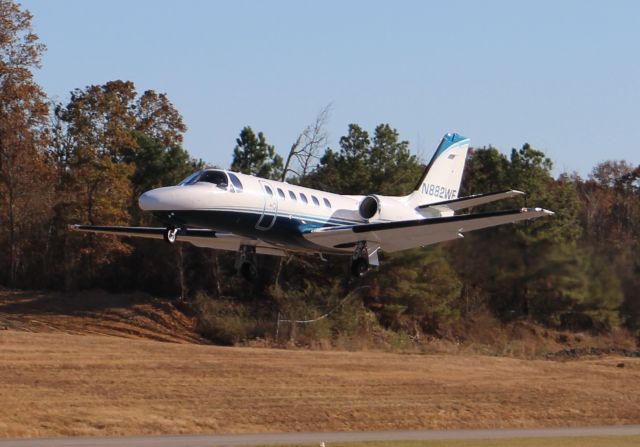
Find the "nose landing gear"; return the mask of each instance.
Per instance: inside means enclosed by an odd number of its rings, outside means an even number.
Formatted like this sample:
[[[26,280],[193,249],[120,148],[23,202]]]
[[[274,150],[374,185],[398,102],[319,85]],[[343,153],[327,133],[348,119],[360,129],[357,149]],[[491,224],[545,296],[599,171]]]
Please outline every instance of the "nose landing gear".
[[[170,244],[174,244],[176,242],[179,229],[178,228],[170,227],[171,228],[167,228],[163,234],[163,238],[166,242]]]

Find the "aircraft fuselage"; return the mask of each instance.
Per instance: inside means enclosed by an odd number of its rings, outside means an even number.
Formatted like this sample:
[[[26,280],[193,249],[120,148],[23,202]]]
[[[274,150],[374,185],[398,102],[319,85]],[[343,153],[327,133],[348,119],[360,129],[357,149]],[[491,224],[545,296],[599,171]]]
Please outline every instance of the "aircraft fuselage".
[[[165,225],[177,227],[198,227],[233,233],[249,238],[256,238],[277,246],[282,246],[295,251],[351,252],[352,248],[328,250],[317,246],[301,236],[303,232],[322,227],[355,225],[370,222],[360,215],[358,208],[364,196],[345,196],[291,184],[223,170],[203,170],[200,179],[207,173],[215,172],[214,183],[196,178],[178,185],[151,190],[143,194],[139,199],[140,208],[151,213]],[[417,219],[423,217],[414,210],[399,203],[407,211],[396,217]],[[383,222],[389,220],[382,218],[370,221]]]

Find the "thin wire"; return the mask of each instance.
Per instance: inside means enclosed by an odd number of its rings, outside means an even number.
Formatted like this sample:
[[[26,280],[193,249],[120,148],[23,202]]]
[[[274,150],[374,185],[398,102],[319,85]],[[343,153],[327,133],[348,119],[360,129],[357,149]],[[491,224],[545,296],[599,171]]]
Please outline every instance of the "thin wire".
[[[327,318],[336,310],[344,304],[344,303],[358,292],[362,290],[370,288],[372,286],[360,286],[349,293],[335,306],[330,310],[324,314],[319,317],[314,319],[304,320],[297,320],[279,319],[277,323],[286,323],[307,324],[319,321]]]

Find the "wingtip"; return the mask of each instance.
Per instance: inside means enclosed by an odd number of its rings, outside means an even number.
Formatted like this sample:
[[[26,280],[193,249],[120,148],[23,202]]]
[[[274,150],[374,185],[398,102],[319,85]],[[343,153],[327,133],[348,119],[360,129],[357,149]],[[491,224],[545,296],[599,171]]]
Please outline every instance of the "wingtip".
[[[523,213],[542,213],[542,215],[548,215],[550,216],[555,215],[555,212],[543,208],[537,207],[533,208],[522,208],[521,211]]]

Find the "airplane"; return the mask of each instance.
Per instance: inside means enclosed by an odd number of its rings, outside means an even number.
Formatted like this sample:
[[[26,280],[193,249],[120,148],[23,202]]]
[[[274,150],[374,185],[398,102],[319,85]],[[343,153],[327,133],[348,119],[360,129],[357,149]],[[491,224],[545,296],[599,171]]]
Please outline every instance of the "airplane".
[[[470,214],[454,214],[458,211],[495,201],[523,195],[521,191],[509,190],[457,198],[469,147],[469,139],[455,133],[447,133],[442,139],[413,191],[406,196],[360,195],[342,195],[216,168],[207,168],[194,173],[176,185],[147,191],[139,197],[139,205],[142,210],[153,214],[164,226],[158,227],[130,227],[122,226],[70,225],[71,230],[124,236],[163,239],[168,243],[187,242],[199,247],[237,252],[235,267],[249,281],[257,276],[256,255],[288,256],[293,253],[317,254],[323,259],[324,253],[351,256],[351,272],[356,277],[362,276],[373,266],[379,266],[379,252],[395,252],[461,238],[470,231],[552,215],[552,211],[540,208],[530,208]]]

